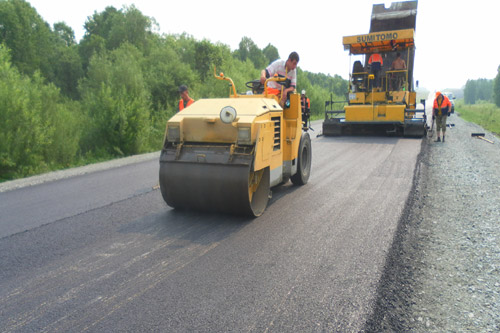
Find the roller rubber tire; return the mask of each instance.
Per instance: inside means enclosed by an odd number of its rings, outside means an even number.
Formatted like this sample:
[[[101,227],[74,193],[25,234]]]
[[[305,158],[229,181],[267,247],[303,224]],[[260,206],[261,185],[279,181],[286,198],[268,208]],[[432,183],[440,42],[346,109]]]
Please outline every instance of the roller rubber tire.
[[[305,185],[308,181],[310,175],[312,158],[312,149],[310,137],[307,132],[303,133],[300,141],[298,155],[297,173],[291,176],[291,180],[294,185]]]

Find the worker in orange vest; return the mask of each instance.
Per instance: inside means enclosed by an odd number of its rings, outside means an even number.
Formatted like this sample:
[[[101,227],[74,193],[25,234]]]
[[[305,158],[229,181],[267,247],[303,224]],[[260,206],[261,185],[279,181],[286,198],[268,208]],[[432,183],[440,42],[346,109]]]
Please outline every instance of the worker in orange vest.
[[[372,54],[369,59],[368,63],[371,67],[371,71],[375,78],[374,79],[374,83],[375,87],[380,87],[380,72],[383,65],[383,60],[382,56],[378,53],[378,50],[375,50],[375,53]]]
[[[194,103],[194,99],[192,99],[189,95],[188,91],[188,87],[185,85],[181,85],[178,90],[180,94],[181,98],[179,102],[178,111],[179,112],[183,110],[185,108],[189,106]]]
[[[445,141],[446,121],[451,112],[451,103],[448,98],[448,97],[441,93],[437,91],[433,106],[433,117],[432,119],[436,121],[437,133],[437,137],[436,142],[440,142],[440,129],[442,130],[443,138],[442,142],[446,142]]]

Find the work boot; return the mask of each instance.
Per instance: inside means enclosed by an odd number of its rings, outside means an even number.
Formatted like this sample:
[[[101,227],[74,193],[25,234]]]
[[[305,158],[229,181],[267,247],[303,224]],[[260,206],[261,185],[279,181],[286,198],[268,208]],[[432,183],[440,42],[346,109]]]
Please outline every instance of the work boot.
[[[443,136],[443,138],[442,142],[445,142],[445,136]]]
[[[438,138],[434,141],[437,142],[441,142],[441,141],[440,137],[436,137]]]

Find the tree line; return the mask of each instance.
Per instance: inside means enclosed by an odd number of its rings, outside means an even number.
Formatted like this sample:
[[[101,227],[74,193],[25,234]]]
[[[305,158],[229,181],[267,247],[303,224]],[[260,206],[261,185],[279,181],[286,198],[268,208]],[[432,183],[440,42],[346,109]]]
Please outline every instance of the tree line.
[[[495,79],[491,80],[487,79],[467,80],[464,90],[464,100],[465,104],[475,104],[480,101],[494,103],[500,108],[500,67],[499,65]]]
[[[194,99],[228,96],[227,84],[213,78],[213,66],[232,78],[238,90],[245,91],[245,82],[259,78],[261,69],[280,57],[277,48],[270,44],[261,50],[249,37],[243,37],[237,50],[232,50],[225,44],[195,39],[187,34],[174,35],[160,34],[156,20],[143,14],[134,6],[120,8],[108,7],[103,12],[94,12],[84,24],[85,33],[81,41],[76,42],[73,29],[61,21],[50,27],[29,3],[23,0],[0,0],[0,180],[11,179],[100,160],[159,150],[162,143],[166,121],[176,112],[179,95],[177,89],[182,84],[187,84]],[[321,114],[330,95],[343,96],[347,91],[347,81],[337,75],[333,76],[302,71],[299,67],[297,87],[307,91],[313,113]]]

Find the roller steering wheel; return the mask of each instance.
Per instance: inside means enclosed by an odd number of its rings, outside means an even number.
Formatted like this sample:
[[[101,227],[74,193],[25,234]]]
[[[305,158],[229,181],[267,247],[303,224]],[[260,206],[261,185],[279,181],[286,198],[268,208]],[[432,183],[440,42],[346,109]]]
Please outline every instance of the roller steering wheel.
[[[255,79],[257,80],[254,80],[246,82],[246,87],[250,89],[263,88],[263,84],[260,81],[260,79]]]
[[[260,82],[260,79],[256,79],[256,80],[249,81],[245,83],[246,87],[253,90],[251,91],[254,93],[262,93],[264,89],[264,85]]]

